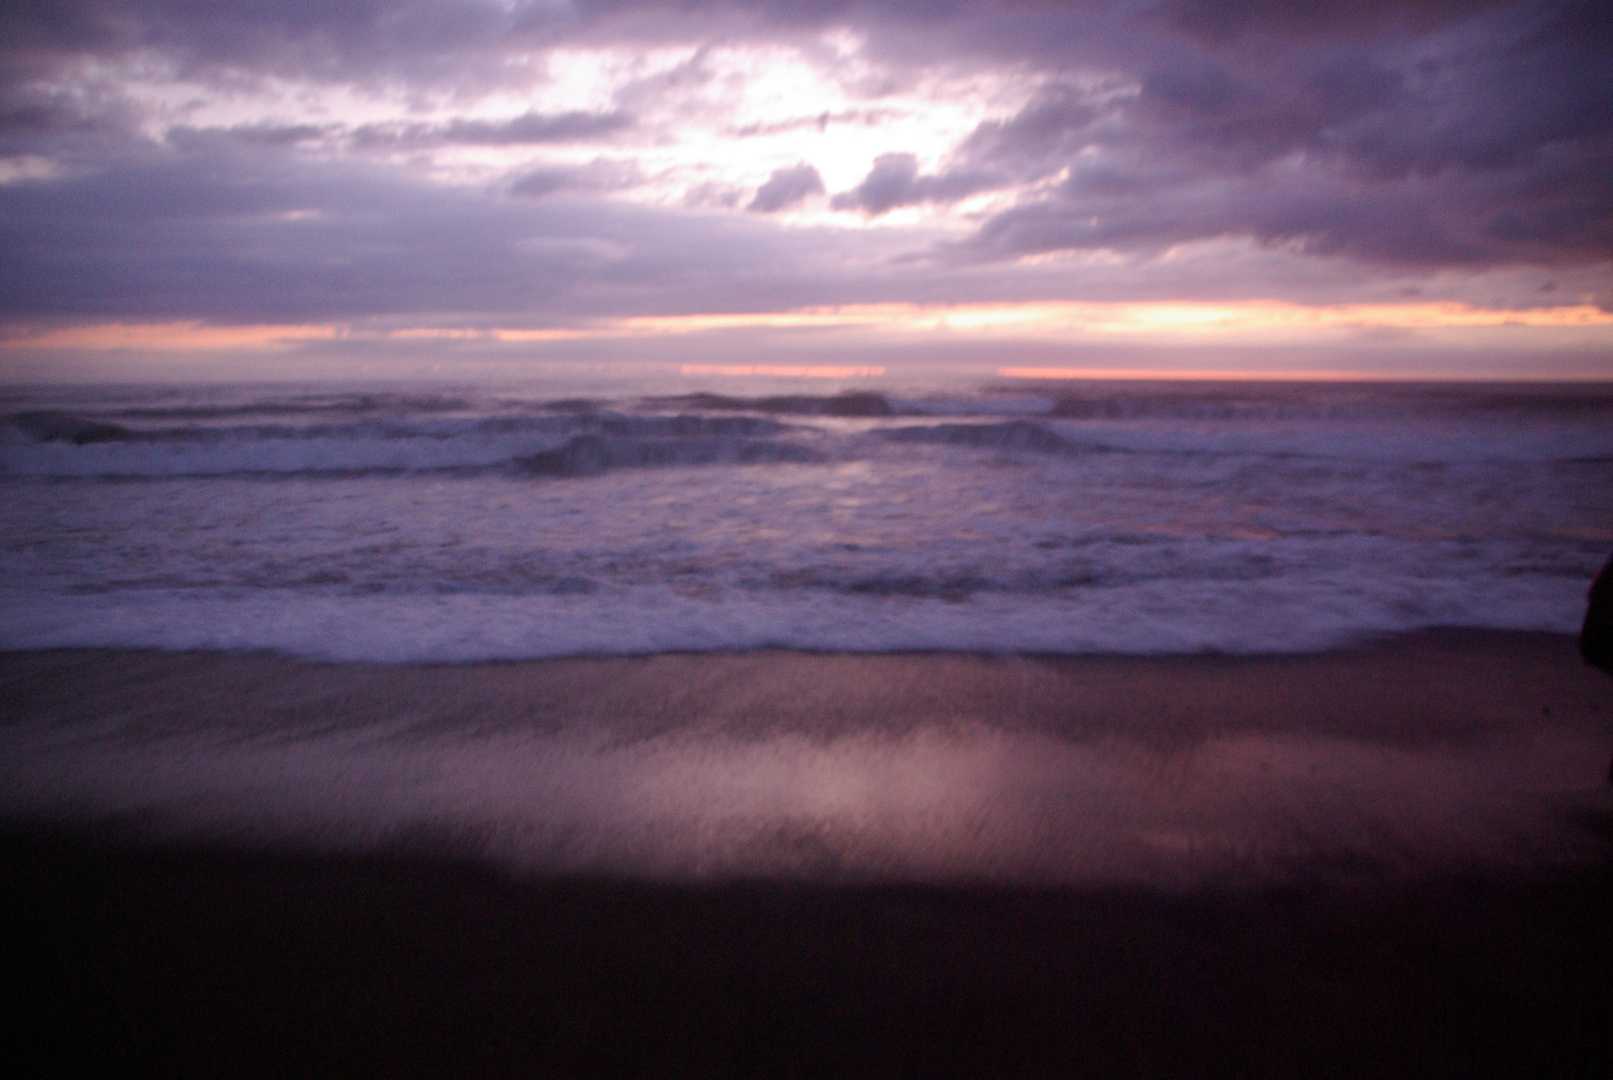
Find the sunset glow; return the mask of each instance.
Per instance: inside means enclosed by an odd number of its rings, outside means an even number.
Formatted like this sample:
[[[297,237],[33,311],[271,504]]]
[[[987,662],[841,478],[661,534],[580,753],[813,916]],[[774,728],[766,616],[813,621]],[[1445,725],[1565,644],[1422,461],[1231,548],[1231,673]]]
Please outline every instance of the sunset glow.
[[[1529,348],[1531,337],[1556,332],[1578,332],[1598,346],[1613,348],[1613,313],[1590,305],[1524,309],[1478,308],[1456,303],[1303,305],[1271,301],[1235,303],[1058,303],[934,305],[880,304],[808,308],[777,312],[701,314],[600,319],[580,326],[540,328],[422,326],[380,329],[331,324],[213,326],[196,322],[85,325],[11,334],[0,341],[0,354],[69,351],[93,353],[283,351],[324,343],[430,342],[540,347],[552,343],[643,339],[759,330],[789,333],[849,331],[885,338],[950,336],[988,344],[1021,341],[1143,340],[1187,343],[1214,340],[1326,340],[1341,333],[1381,330],[1424,332],[1503,329],[1513,334],[1516,346]],[[867,365],[709,365],[683,365],[685,372],[730,373],[737,371],[868,371]],[[1059,368],[1069,378],[1088,368]]]
[[[32,120],[0,138],[0,208],[10,269],[0,290],[0,378],[96,377],[206,369],[211,376],[399,370],[453,373],[464,359],[795,366],[884,366],[881,351],[936,345],[953,364],[979,346],[978,365],[1109,368],[1099,357],[996,356],[990,350],[1125,345],[1138,371],[1202,370],[1204,349],[1288,350],[1263,357],[1216,356],[1217,371],[1463,372],[1613,377],[1613,251],[1606,246],[1606,173],[1584,103],[1603,70],[1547,4],[1360,21],[1338,31],[1252,22],[1235,50],[1242,14],[1215,31],[1166,4],[982,8],[785,10],[739,3],[673,17],[653,5],[491,5],[465,0],[358,16],[339,30],[264,15],[191,23],[134,1],[95,44],[42,45],[54,31],[19,38],[7,108]],[[698,341],[711,355],[672,356]]]
[[[1613,1],[1553,0],[19,0],[0,13],[0,819],[23,994],[46,1061],[87,1076],[1188,1076],[1609,1075],[1597,1017],[1613,997],[1610,745],[1613,596]]]

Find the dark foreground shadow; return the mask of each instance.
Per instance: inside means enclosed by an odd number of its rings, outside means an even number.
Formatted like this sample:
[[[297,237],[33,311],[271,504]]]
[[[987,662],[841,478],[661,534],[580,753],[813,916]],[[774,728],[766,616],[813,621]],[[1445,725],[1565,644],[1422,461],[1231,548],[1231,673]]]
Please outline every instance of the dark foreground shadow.
[[[1613,1074],[1605,1021],[1613,1012],[1613,873],[1234,894],[928,887],[811,887],[758,883],[689,887],[593,881],[519,882],[482,867],[425,855],[358,857],[122,846],[85,834],[12,829],[0,835],[7,906],[4,943],[14,1031],[60,1075],[261,1076],[1166,1076],[1603,1076]]]

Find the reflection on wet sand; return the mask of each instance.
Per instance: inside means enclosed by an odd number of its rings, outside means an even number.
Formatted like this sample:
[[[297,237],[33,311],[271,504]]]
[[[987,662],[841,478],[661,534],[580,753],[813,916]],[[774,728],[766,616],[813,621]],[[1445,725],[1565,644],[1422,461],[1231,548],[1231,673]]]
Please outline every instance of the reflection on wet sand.
[[[1600,771],[1608,741],[1595,674],[1582,671],[1567,641],[1532,635],[1454,635],[1321,658],[1017,661],[970,657],[762,654],[396,669],[298,663],[271,658],[68,653],[9,658],[6,672],[22,708],[0,735],[3,813],[13,818],[122,823],[140,834],[354,851],[423,847],[488,859],[517,872],[681,880],[763,877],[836,882],[915,881],[1190,886],[1388,877],[1594,863],[1607,857],[1606,842],[1582,823],[1613,811]],[[773,695],[794,684],[804,688],[785,705]]]

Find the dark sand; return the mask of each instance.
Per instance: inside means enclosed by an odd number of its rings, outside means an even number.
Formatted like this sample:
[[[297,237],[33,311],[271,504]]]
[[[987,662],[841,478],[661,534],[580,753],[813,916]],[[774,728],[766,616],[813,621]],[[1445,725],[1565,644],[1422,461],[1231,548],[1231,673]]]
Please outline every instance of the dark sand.
[[[302,663],[273,657],[76,651],[1,655],[6,968],[24,1038],[65,1075],[82,1065],[119,1075],[816,1076],[1606,1076],[1613,1065],[1613,788],[1613,680],[1584,668],[1563,636],[1440,632],[1317,656],[1170,659],[752,654],[399,667]],[[521,813],[565,820],[564,836],[533,830]]]

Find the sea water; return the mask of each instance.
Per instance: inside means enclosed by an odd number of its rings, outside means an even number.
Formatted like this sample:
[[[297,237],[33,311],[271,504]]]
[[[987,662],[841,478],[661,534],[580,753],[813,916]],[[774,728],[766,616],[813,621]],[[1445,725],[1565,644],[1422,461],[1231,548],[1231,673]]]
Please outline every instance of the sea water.
[[[12,387],[0,395],[0,649],[76,646],[271,650],[313,658],[432,661],[786,647],[812,650],[1175,653],[1315,650],[1430,625],[1576,631],[1587,585],[1613,545],[1613,390],[1606,386],[1283,383],[1018,383],[944,388],[888,384],[707,383],[607,389],[554,381],[509,385]]]
[[[0,649],[79,646],[271,651],[308,658],[420,661],[740,650],[1176,653],[1315,650],[1431,625],[1575,631],[1588,583],[1613,542],[1613,390],[1606,387],[1189,383],[952,385],[682,382],[659,385],[304,386],[11,389],[0,402]],[[1201,716],[1190,740],[1150,742],[1154,712],[1195,715],[1117,691],[1093,730],[1071,723],[1058,662],[1013,657],[679,656],[524,666],[323,669],[255,655],[168,659],[130,653],[9,658],[51,692],[0,725],[0,819],[116,825],[139,836],[387,852],[420,844],[524,872],[713,879],[1264,882],[1340,866],[1406,874],[1480,864],[1531,867],[1605,858],[1604,847],[1562,811],[1605,803],[1605,738],[1598,726],[1542,722],[1534,698],[1504,705],[1531,721],[1502,739],[1452,738],[1423,698],[1407,704],[1429,745],[1376,738],[1383,717],[1338,715],[1319,733],[1301,706],[1286,731],[1228,730]]]

